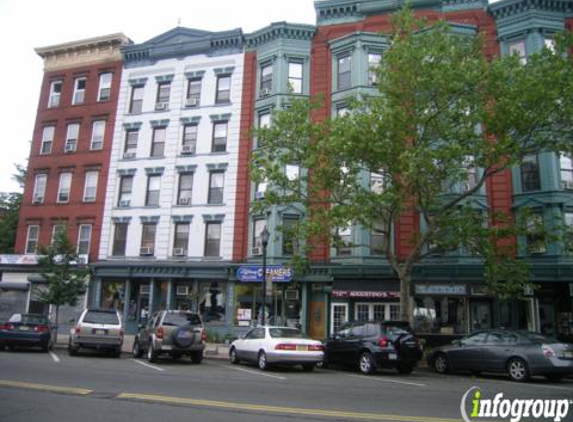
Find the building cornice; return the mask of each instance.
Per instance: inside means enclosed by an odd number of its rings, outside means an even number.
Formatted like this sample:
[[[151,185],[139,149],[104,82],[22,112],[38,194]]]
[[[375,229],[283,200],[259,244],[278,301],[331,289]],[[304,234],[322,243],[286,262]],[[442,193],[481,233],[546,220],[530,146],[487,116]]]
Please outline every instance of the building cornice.
[[[275,22],[268,26],[245,36],[245,43],[248,48],[255,48],[261,45],[278,40],[300,40],[310,42],[316,31],[316,27],[311,25],[297,24],[293,24],[285,22]]]
[[[569,0],[502,0],[488,6],[488,9],[492,15],[496,18],[496,20],[518,15],[526,14],[534,10],[541,12],[550,12],[562,14],[569,16],[573,16],[573,3]]]
[[[113,34],[75,41],[49,46],[35,48],[35,52],[44,60],[44,70],[45,72],[100,63],[119,61],[122,59],[121,48],[132,43],[130,39],[122,33]]]

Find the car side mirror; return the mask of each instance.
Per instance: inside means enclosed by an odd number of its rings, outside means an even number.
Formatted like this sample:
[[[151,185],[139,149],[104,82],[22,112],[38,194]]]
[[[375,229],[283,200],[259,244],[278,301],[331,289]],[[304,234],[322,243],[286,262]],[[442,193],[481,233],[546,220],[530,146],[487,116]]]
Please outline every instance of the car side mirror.
[[[455,340],[451,343],[454,345],[459,347],[463,346],[463,344],[462,340]]]

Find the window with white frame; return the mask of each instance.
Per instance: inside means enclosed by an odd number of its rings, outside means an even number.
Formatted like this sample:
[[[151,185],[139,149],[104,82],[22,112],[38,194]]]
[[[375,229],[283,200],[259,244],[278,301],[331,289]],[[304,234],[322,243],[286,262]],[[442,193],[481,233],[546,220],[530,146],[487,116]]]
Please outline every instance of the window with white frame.
[[[337,57],[337,90],[339,91],[351,88],[351,58],[350,54],[345,54]]]
[[[260,76],[260,96],[268,95],[272,92],[273,72],[273,64],[271,61],[261,65]]]
[[[167,81],[163,82],[158,82],[155,110],[164,110],[169,108],[169,104],[171,87],[171,82]]]
[[[298,223],[300,219],[300,217],[296,215],[284,215],[282,223],[282,255],[293,255],[299,252],[299,243],[297,235],[295,230]]]
[[[103,148],[106,123],[106,120],[97,120],[92,123],[92,133],[90,145],[90,150],[99,150]]]
[[[344,303],[331,303],[331,313],[332,317],[331,326],[331,334],[337,333],[340,329],[348,320],[348,304]]]
[[[216,95],[215,102],[216,104],[225,103],[229,103],[230,101],[231,75],[221,75],[217,77]]]
[[[527,222],[526,233],[526,244],[528,252],[532,254],[542,254],[546,253],[547,249],[546,248],[545,237],[543,234],[543,215],[539,212],[535,212],[528,216]]]
[[[177,203],[179,205],[191,205],[192,201],[192,196],[194,173],[192,172],[183,172],[179,174],[179,181]]]
[[[47,174],[43,173],[38,173],[35,177],[34,189],[33,194],[33,198],[32,200],[33,204],[41,204],[44,202],[46,186],[47,182]]]
[[[573,158],[570,154],[562,153],[559,158],[560,168],[560,175],[562,188],[568,190],[573,190]]]
[[[68,172],[65,172],[60,174],[58,193],[57,200],[58,203],[65,203],[69,202],[70,197],[70,193],[72,178],[72,173]]]
[[[465,174],[465,180],[462,181],[462,191],[468,191],[472,189],[477,185],[478,181],[478,175],[477,168],[475,164],[475,158],[472,156],[465,156],[463,164],[463,171]]]
[[[520,40],[516,40],[509,43],[508,44],[508,51],[509,55],[514,55],[514,54],[518,55],[520,63],[525,64],[527,61],[526,47],[525,40],[521,39]]]
[[[399,320],[399,303],[385,303],[381,302],[379,303],[355,303],[355,316],[356,320],[364,322],[369,321],[374,321]]]
[[[271,115],[269,111],[265,112],[259,113],[258,118],[258,128],[261,129],[270,127],[271,121]]]
[[[302,94],[303,90],[303,63],[299,61],[289,61],[288,66],[288,87],[292,93],[297,94]]]
[[[145,204],[147,206],[159,206],[160,194],[161,179],[161,175],[149,175],[148,179]]]
[[[536,191],[541,189],[540,170],[539,168],[538,157],[537,155],[526,155],[522,160],[521,167],[520,165],[521,176],[522,192]]]
[[[166,127],[155,127],[153,130],[153,134],[151,152],[151,157],[162,157],[164,156],[166,136]]]
[[[37,225],[29,225],[27,229],[27,236],[26,241],[25,254],[35,254],[37,251],[39,236],[40,227]]]
[[[41,146],[40,150],[40,154],[44,155],[51,154],[54,138],[55,126],[45,126],[43,129]]]
[[[57,223],[52,226],[51,246],[52,244],[53,246],[58,236],[63,234],[66,233],[66,224],[62,223]]]
[[[78,229],[77,250],[77,254],[84,255],[89,254],[91,238],[92,228],[92,224],[80,224]]]
[[[75,79],[74,84],[74,89],[72,103],[74,105],[83,104],[85,99],[86,79],[85,77],[80,77]]]
[[[134,85],[131,89],[131,95],[129,109],[129,114],[140,114],[142,111],[143,100],[144,94],[144,85]]]
[[[253,219],[252,239],[253,255],[258,255],[262,254],[262,232],[266,224],[266,220],[262,218]]]
[[[553,38],[546,37],[545,39],[544,37],[544,47],[548,49],[553,53],[555,53],[556,50],[555,41]]]
[[[298,165],[294,164],[287,164],[285,167],[285,174],[288,180],[290,181],[294,181],[299,179],[300,175],[300,168]]]
[[[157,223],[152,223],[147,222],[142,224],[142,231],[141,244],[140,255],[154,255],[154,251]]]
[[[378,170],[378,171],[370,173],[370,191],[376,194],[381,194],[384,192],[386,185],[386,180],[387,176],[384,170]]]
[[[125,136],[125,145],[124,149],[123,158],[136,158],[137,149],[139,134],[139,129],[127,129]]]
[[[48,104],[48,108],[54,108],[59,106],[61,98],[62,82],[61,80],[55,80],[57,81],[52,81],[50,85],[50,90]]]
[[[64,152],[71,152],[76,151],[78,142],[79,135],[80,125],[79,123],[69,123],[67,126],[66,140],[64,148]]]
[[[226,121],[213,122],[213,131],[212,148],[212,152],[225,152],[226,150],[228,130],[228,122]]]
[[[338,256],[346,256],[351,255],[351,250],[352,230],[350,224],[347,226],[338,228],[336,236],[337,240],[337,244],[336,247]]]
[[[186,107],[196,107],[200,105],[201,92],[202,80],[201,78],[189,78],[188,81],[186,101]]]
[[[185,124],[183,127],[182,152],[182,153],[187,154],[195,154],[196,150],[197,137],[198,133],[198,124]]]
[[[377,70],[380,65],[382,56],[381,53],[376,53],[372,52],[368,54],[368,86],[372,86],[376,85],[377,81]]]
[[[222,226],[220,222],[207,222],[206,225],[206,229],[204,253],[204,257],[220,257],[221,232],[221,226]]]
[[[180,256],[187,255],[189,240],[190,222],[178,222],[174,224],[174,231],[173,254],[175,256]]]
[[[127,239],[128,227],[128,223],[118,223],[120,222],[114,224],[114,235],[112,247],[112,256],[125,256],[126,250]]]
[[[386,225],[379,221],[375,221],[372,225],[370,232],[370,252],[372,256],[379,256],[384,255],[385,244],[386,240]]]
[[[223,204],[224,180],[225,171],[210,171],[209,181],[208,204]]]
[[[85,177],[84,191],[83,200],[85,202],[93,202],[96,200],[98,180],[99,176],[99,171],[95,170],[90,171],[86,172]]]
[[[100,73],[99,79],[98,96],[97,101],[106,101],[110,100],[111,96],[111,90],[112,78],[113,76],[111,72]]]
[[[131,205],[131,198],[132,194],[133,182],[134,177],[131,175],[125,175],[120,177],[120,186],[118,200],[118,207],[127,207]]]

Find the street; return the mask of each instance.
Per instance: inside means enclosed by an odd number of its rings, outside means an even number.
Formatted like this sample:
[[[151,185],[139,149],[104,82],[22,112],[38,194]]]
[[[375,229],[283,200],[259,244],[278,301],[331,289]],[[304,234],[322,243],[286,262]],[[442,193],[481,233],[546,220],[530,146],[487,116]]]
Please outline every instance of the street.
[[[515,383],[502,376],[438,375],[426,369],[419,369],[409,376],[401,376],[393,371],[381,372],[373,376],[364,376],[350,370],[338,369],[317,369],[311,373],[305,373],[299,368],[276,368],[265,373],[249,365],[232,365],[226,360],[206,358],[201,365],[195,365],[185,358],[177,362],[162,359],[156,364],[150,364],[145,360],[136,360],[126,353],[119,359],[93,353],[70,358],[63,348],[47,353],[32,351],[0,352],[0,421],[14,422],[97,421],[173,421],[178,419],[197,421],[305,421],[309,420],[340,421],[368,420],[430,422],[448,422],[461,419],[460,402],[465,392],[476,385],[484,396],[492,397],[500,391],[508,398],[551,399],[573,399],[573,378],[552,384],[542,378],[523,384]],[[573,421],[573,408],[563,420]]]

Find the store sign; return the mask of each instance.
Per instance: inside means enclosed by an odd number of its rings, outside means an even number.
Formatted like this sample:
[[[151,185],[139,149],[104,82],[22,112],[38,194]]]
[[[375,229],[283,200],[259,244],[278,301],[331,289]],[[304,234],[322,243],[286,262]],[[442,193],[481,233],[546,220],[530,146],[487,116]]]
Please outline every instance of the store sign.
[[[353,299],[375,299],[396,298],[400,298],[400,292],[394,291],[356,291],[336,290],[332,290],[332,298]]]
[[[288,282],[292,281],[293,275],[293,270],[290,268],[283,265],[270,265],[266,267],[266,276],[267,280],[271,280],[273,282]],[[263,270],[262,266],[254,265],[252,266],[241,266],[237,271],[237,278],[243,282],[263,282]]]
[[[428,285],[420,284],[415,286],[415,293],[419,295],[453,295],[455,296],[466,295],[466,285]]]
[[[23,265],[21,264],[30,265],[37,265],[39,256],[37,255],[26,255],[2,254],[0,257],[0,264],[14,264]]]

